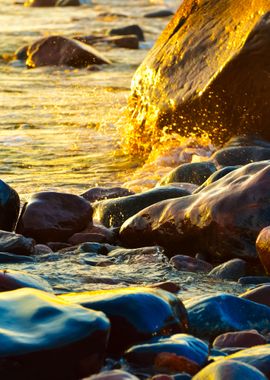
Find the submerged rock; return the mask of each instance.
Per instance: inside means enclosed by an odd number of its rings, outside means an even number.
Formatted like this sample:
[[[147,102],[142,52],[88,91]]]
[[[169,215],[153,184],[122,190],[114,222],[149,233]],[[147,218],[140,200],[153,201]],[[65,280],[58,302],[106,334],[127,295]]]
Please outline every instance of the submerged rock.
[[[125,27],[111,29],[108,34],[112,36],[117,35],[135,35],[138,37],[139,41],[144,41],[144,35],[143,31],[140,26],[139,26],[135,24],[134,25],[130,25]]]
[[[0,230],[0,252],[7,252],[15,254],[25,255],[29,255],[34,253],[35,251],[35,241],[31,238],[27,238],[19,234],[12,233]]]
[[[20,207],[20,199],[18,193],[8,185],[4,181],[0,180],[0,230],[12,231],[16,224],[19,213]]]
[[[78,0],[27,0],[24,4],[24,6],[33,7],[44,7],[63,6],[78,6],[80,5],[80,1]]]
[[[40,277],[26,272],[7,269],[3,270],[0,270],[0,291],[6,291],[13,290],[21,288],[32,288],[42,290],[48,292],[53,292],[52,288],[48,282]]]
[[[131,247],[151,245],[156,244],[164,247],[169,251],[174,252],[176,247],[180,247],[183,254],[193,255],[199,252],[204,252],[215,258],[223,261],[227,258],[241,258],[259,262],[255,246],[255,242],[259,231],[270,224],[270,197],[266,189],[270,187],[270,161],[264,161],[247,165],[232,172],[198,192],[186,197],[160,202],[141,211],[126,221],[122,226],[120,232],[120,238],[123,243]]]
[[[109,322],[103,313],[85,309],[77,305],[60,300],[56,297],[42,291],[31,289],[21,289],[8,292],[0,293],[1,318],[0,323],[1,332],[0,341],[0,374],[3,379],[33,379],[49,380],[67,379],[74,380],[99,371],[103,362],[109,329]]]
[[[130,116],[133,129],[129,135],[131,148],[139,152],[147,148],[148,152],[161,135],[161,129],[165,127],[167,132],[171,130],[184,135],[208,133],[211,139],[219,142],[241,133],[261,133],[264,138],[270,139],[269,127],[270,111],[269,103],[270,81],[268,74],[268,67],[270,62],[269,45],[270,15],[269,17],[270,5],[268,0],[248,1],[244,3],[227,0],[205,0],[201,1],[185,0],[133,77],[132,92],[129,101]]]
[[[231,332],[220,335],[215,339],[213,343],[213,347],[218,349],[225,348],[229,347],[244,348],[252,347],[258,345],[266,344],[267,342],[263,335],[259,334],[256,330],[245,330],[247,331]]]
[[[162,9],[152,12],[147,13],[143,16],[146,18],[158,18],[169,17],[173,15],[175,13],[168,9]]]
[[[182,271],[197,272],[210,272],[213,268],[212,264],[209,263],[203,260],[184,255],[176,255],[171,258],[170,263],[177,269]]]
[[[240,259],[232,259],[218,266],[211,270],[209,274],[209,276],[215,277],[220,279],[236,281],[241,277],[245,275],[247,270],[247,264],[244,260]]]
[[[94,187],[81,194],[81,196],[90,202],[93,203],[97,201],[114,198],[118,198],[131,195],[135,195],[133,194],[135,193],[125,188],[120,187],[106,188],[98,187]]]
[[[169,335],[179,332],[186,332],[188,328],[187,318],[185,309],[181,301],[174,295],[162,290],[146,288],[127,288],[123,289],[118,289],[66,294],[61,296],[60,298],[74,303],[78,303],[83,306],[95,310],[102,311],[109,317],[111,324],[111,332],[109,342],[109,351],[114,354],[120,352],[134,344],[151,338],[158,335]]]
[[[76,195],[63,193],[51,192],[40,192],[32,195],[28,203],[26,203],[23,209],[17,225],[16,232],[33,238],[38,242],[43,243],[57,241],[65,241],[75,233],[83,230],[92,220],[92,209],[89,202],[88,202],[83,198]]]
[[[67,38],[60,36],[50,36],[38,40],[29,47],[27,53],[28,57],[26,63],[29,68],[33,68],[43,66],[68,66],[80,68],[95,64],[108,64],[111,62],[104,57],[94,48],[77,40]]]

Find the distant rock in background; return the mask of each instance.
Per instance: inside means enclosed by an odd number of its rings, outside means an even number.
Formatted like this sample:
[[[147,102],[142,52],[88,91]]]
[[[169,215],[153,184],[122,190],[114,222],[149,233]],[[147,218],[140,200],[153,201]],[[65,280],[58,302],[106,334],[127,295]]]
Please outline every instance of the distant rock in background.
[[[118,35],[135,35],[138,37],[139,41],[143,41],[145,40],[143,31],[140,26],[139,26],[135,24],[134,25],[130,25],[125,27],[120,28],[116,28],[112,29],[109,31],[109,35],[113,36]]]
[[[33,7],[45,7],[64,6],[77,6],[81,5],[81,4],[80,0],[27,0],[24,4],[24,6]]]

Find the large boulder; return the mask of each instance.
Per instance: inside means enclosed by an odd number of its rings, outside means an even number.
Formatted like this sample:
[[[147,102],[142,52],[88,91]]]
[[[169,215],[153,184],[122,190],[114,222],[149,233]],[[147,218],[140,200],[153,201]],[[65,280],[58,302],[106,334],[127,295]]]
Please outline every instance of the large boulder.
[[[16,191],[9,186],[4,181],[0,180],[0,229],[8,231],[12,231],[16,224],[19,213],[20,207],[20,200],[19,196]]]
[[[79,68],[86,67],[93,64],[108,64],[111,62],[104,57],[94,48],[77,40],[59,36],[49,36],[36,41],[28,48],[26,64],[29,68],[33,68],[43,66],[69,66]]]
[[[83,230],[92,220],[92,209],[90,203],[83,198],[79,196],[71,194],[52,192],[42,192],[40,193],[33,194],[28,203],[26,203],[23,209],[17,225],[16,232],[20,233],[26,236],[34,238],[38,242],[43,243],[55,241],[65,241],[74,234]]]
[[[42,291],[31,289],[21,289],[12,291],[0,293],[1,318],[0,323],[1,332],[0,339],[0,375],[2,379],[40,379],[44,380],[51,379],[56,380],[63,379],[75,380],[96,372],[101,368],[105,354],[106,346],[109,330],[109,322],[104,314],[66,302]]]
[[[217,181],[207,186],[195,194],[181,198],[160,202],[143,210],[126,221],[121,228],[120,235],[122,242],[128,246],[134,246],[159,245],[164,247],[169,251],[174,252],[176,247],[181,248],[181,253],[191,255],[203,251],[222,261],[226,258],[237,257],[258,262],[255,243],[259,231],[270,224],[270,198],[268,190],[270,186],[270,161],[262,161],[262,162],[250,164],[233,171]]]
[[[269,122],[270,118],[269,96],[270,88],[269,66],[270,62],[269,44],[270,40],[270,4],[268,0],[248,0],[243,2],[232,0],[184,0],[177,12],[135,74],[132,84],[132,91],[129,101],[129,111],[133,131],[129,132],[130,143],[133,150],[140,151],[150,150],[154,142],[158,140],[162,129],[177,131],[182,135],[208,133],[212,139],[219,142],[236,134],[248,132],[261,133],[266,139],[270,138]]]

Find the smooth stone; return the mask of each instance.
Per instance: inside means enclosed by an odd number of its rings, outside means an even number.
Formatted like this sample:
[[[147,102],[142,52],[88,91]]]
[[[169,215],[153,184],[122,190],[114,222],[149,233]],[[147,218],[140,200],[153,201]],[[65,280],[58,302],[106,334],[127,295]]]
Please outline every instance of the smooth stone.
[[[34,254],[37,255],[42,255],[53,254],[53,250],[47,245],[41,244],[36,244],[34,248]]]
[[[174,373],[185,372],[194,375],[198,372],[199,372],[201,368],[200,367],[197,363],[189,359],[184,356],[180,356],[173,353],[163,352],[162,352],[158,354],[157,355],[155,359],[154,366],[155,371],[161,371],[167,373],[173,374]]]
[[[62,249],[68,248],[71,247],[71,244],[66,243],[62,242],[49,242],[45,244],[54,252],[56,252]]]
[[[129,189],[119,187],[107,188],[98,187],[94,187],[81,194],[81,196],[90,202],[93,203],[96,201],[104,200],[108,199],[124,197],[125,196],[134,195],[134,192],[127,190]]]
[[[109,43],[113,43],[116,47],[137,50],[135,49],[139,49],[139,38],[135,35],[129,35],[125,36],[114,36],[109,38],[108,41]]]
[[[240,297],[257,303],[265,305],[270,307],[270,283],[269,285],[265,285],[259,286],[253,289],[248,290],[244,293],[240,295]]]
[[[170,264],[172,264],[176,269],[181,271],[198,272],[209,272],[213,269],[213,265],[205,261],[188,256],[184,255],[175,255],[177,256],[173,256],[170,260]]]
[[[35,251],[35,241],[31,238],[27,238],[23,236],[22,235],[0,230],[0,252],[6,252],[20,255],[30,255],[34,253]]]
[[[144,17],[147,18],[158,18],[169,17],[173,15],[175,13],[168,9],[162,9],[157,11],[151,12],[144,14]]]
[[[174,377],[169,375],[163,374],[159,374],[157,375],[156,375],[152,377],[151,376],[151,380],[174,380]]]
[[[93,375],[83,380],[139,380],[139,378],[125,371],[117,369],[114,370],[101,372],[101,373]]]
[[[193,380],[238,380],[242,379],[249,380],[265,380],[267,379],[262,372],[258,370],[251,365],[246,364],[235,360],[231,360],[227,361],[220,360],[209,365],[202,369],[198,374],[193,377]]]
[[[110,320],[111,324],[111,331],[108,348],[109,352],[115,355],[133,345],[156,336],[163,335],[170,335],[179,332],[186,332],[188,328],[188,324],[186,312],[180,299],[171,293],[159,289],[143,288],[138,287],[136,288],[112,289],[108,290],[66,294],[59,297],[73,303],[78,303],[83,306],[91,309],[104,312]]]
[[[92,208],[89,202],[79,196],[71,194],[52,192],[41,192],[32,195],[28,203],[25,204],[21,214],[16,228],[16,232],[26,236],[34,238],[36,241],[40,243],[65,241],[75,233],[82,231],[92,220]]]
[[[99,371],[103,363],[110,324],[106,316],[102,313],[87,309],[60,299],[48,293],[34,289],[27,288],[0,293],[0,303],[1,315],[0,326],[1,330],[0,343],[0,356],[1,360],[0,373],[2,379],[27,379],[54,380],[63,379],[75,380]]]
[[[240,259],[232,259],[212,269],[208,274],[209,276],[221,279],[234,281],[238,281],[239,278],[244,276],[246,274],[247,270],[247,264],[244,260]]]
[[[165,337],[155,338],[148,342],[131,347],[125,353],[124,357],[129,364],[136,365],[136,367],[147,367],[155,365],[159,354],[166,353],[170,353],[190,360],[196,364],[198,370],[206,364],[208,359],[208,345],[201,340],[186,334],[177,334],[169,337]],[[179,369],[175,372],[186,372],[190,373],[187,368],[182,368],[181,371]]]
[[[267,342],[263,335],[259,334],[256,330],[245,330],[247,331],[231,332],[220,335],[215,339],[213,343],[213,347],[218,349],[232,347],[238,347],[245,348],[252,347],[258,345],[266,344]]]
[[[112,258],[113,259],[115,263],[120,264],[126,262],[130,264],[135,263],[142,262],[140,261],[147,262],[152,262],[152,259],[157,258],[159,258],[165,262],[167,261],[167,259],[164,254],[164,250],[161,247],[157,246],[153,246],[151,247],[145,247],[134,249],[117,248],[108,253],[108,257]]]
[[[75,245],[80,244],[86,242],[94,242],[103,243],[107,242],[107,240],[105,236],[101,234],[97,233],[87,233],[81,232],[83,233],[77,233],[73,235],[68,239],[68,243]]]
[[[252,163],[235,170],[224,177],[208,186],[199,192],[185,197],[159,202],[139,212],[125,222],[120,229],[120,240],[125,246],[132,247],[155,245],[163,246],[168,252],[175,253],[175,247],[181,247],[181,254],[194,255],[199,252],[206,253],[209,258],[224,262],[226,259],[241,258],[253,263],[259,263],[258,257],[255,246],[255,242],[259,232],[266,226],[270,225],[270,206],[266,190],[270,184],[270,160],[256,163]]]
[[[26,263],[30,262],[31,263],[35,262],[35,260],[33,257],[9,253],[4,252],[0,252],[0,262],[1,264],[6,263]]]
[[[181,290],[180,286],[175,283],[171,281],[163,281],[165,282],[160,282],[148,285],[147,286],[151,288],[156,288],[160,289],[173,293],[177,293]]]
[[[252,133],[259,134],[266,140],[270,139],[269,125],[270,113],[269,101],[270,81],[268,70],[270,59],[268,52],[270,27],[269,20],[270,2],[265,0],[239,2],[224,0],[209,0],[197,1],[183,0],[178,10],[136,72],[133,78],[128,113],[131,126],[127,142],[134,154],[144,154],[150,151],[163,135],[164,129],[168,133],[173,132],[186,136],[207,134],[210,139],[219,144],[238,134]]]
[[[239,278],[238,282],[243,285],[250,284],[255,284],[270,283],[270,276],[247,276]]]
[[[217,151],[211,158],[216,166],[221,167],[241,165],[245,165],[249,163],[266,160],[270,160],[270,147],[266,148],[257,146],[247,146],[243,147],[226,147]]]
[[[173,376],[173,380],[190,380],[193,378],[188,374],[182,373],[184,374],[177,374]]]
[[[256,243],[256,247],[259,257],[260,260],[264,268],[267,275],[269,275],[270,273],[270,226],[267,226],[261,230],[257,238]]]
[[[24,4],[24,6],[31,7],[45,7],[64,6],[78,6],[80,5],[80,1],[78,0],[27,0]]]
[[[0,291],[8,291],[26,287],[31,288],[42,290],[48,292],[53,292],[53,289],[47,281],[40,277],[26,272],[7,269],[3,270],[0,270]]]
[[[267,345],[261,345],[250,348],[245,349],[231,355],[227,356],[225,360],[227,361],[236,360],[254,367],[258,369],[260,371],[269,379],[270,379],[270,344],[265,344]],[[258,315],[261,317],[259,313]],[[242,378],[246,379],[246,377]],[[254,379],[253,377],[252,380]]]
[[[7,231],[13,231],[15,227],[19,215],[20,207],[20,199],[18,193],[12,188],[4,182],[5,181],[0,180],[0,229]]]
[[[227,166],[214,172],[201,186],[194,190],[194,194],[199,192],[206,187],[215,182],[219,180],[228,174],[235,170],[239,168],[239,166]]]
[[[187,310],[190,329],[189,332],[198,338],[211,340],[224,333],[251,329],[255,329],[261,333],[270,331],[270,308],[266,306],[242,298],[227,294],[219,294],[221,295],[206,297],[202,297],[198,299],[191,299],[185,302],[185,306]]]
[[[114,35],[135,35],[138,37],[139,41],[144,41],[144,35],[143,31],[140,26],[133,24],[135,25],[131,25],[124,27],[118,28],[114,28],[109,31],[109,35],[113,36]]]
[[[16,50],[14,54],[14,58],[17,60],[26,61],[27,57],[27,55],[28,45],[25,45],[21,47]]]
[[[139,211],[153,204],[161,201],[167,199],[179,197],[183,197],[190,194],[188,192],[180,188],[167,186],[165,187],[158,187],[142,193],[114,199],[101,201],[93,204],[94,212],[94,218],[107,227],[120,227],[127,219],[135,214]]]
[[[262,139],[260,137],[258,134],[250,133],[249,134],[245,134],[234,136],[227,141],[224,146],[227,147],[236,147],[253,146],[266,148],[270,148],[270,142]]]
[[[59,36],[48,36],[50,37],[41,38],[28,47],[28,57],[25,64],[30,68],[45,66],[69,66],[79,68],[87,67],[87,66],[95,64],[110,64],[109,60],[101,55],[97,50],[92,47],[77,40]]]
[[[166,185],[170,183],[176,182],[183,182],[192,183],[197,185],[201,185],[216,171],[216,167],[213,163],[209,162],[201,162],[197,163],[189,163],[183,164],[174,169],[167,175],[160,180],[160,185]]]

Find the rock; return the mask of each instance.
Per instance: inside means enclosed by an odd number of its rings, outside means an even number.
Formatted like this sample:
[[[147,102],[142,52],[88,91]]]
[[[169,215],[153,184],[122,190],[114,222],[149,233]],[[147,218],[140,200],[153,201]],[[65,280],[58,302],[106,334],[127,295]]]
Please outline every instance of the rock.
[[[24,61],[26,61],[27,57],[27,55],[28,45],[25,45],[21,47],[16,50],[14,54],[14,59]]]
[[[207,275],[221,279],[227,280],[236,281],[241,277],[245,275],[247,271],[247,264],[244,260],[240,259],[232,259],[218,266],[211,270],[211,272]]]
[[[126,220],[137,212],[143,209],[148,206],[161,201],[162,200],[171,198],[182,197],[190,194],[188,192],[180,188],[174,188],[169,186],[156,188],[145,192],[125,197],[118,198],[111,200],[106,200],[98,202],[93,205],[94,209],[94,217],[101,223],[107,227],[117,227],[121,226],[124,222]]]
[[[193,377],[193,380],[238,380],[242,379],[249,380],[265,380],[267,379],[261,371],[259,371],[251,365],[246,364],[235,360],[230,360],[226,361],[220,360],[209,365],[202,369],[198,374]]]
[[[157,11],[147,13],[143,16],[146,18],[158,18],[169,17],[173,15],[175,13],[168,9],[162,9]]]
[[[93,202],[107,199],[125,197],[125,196],[134,195],[134,192],[129,191],[128,189],[119,187],[109,188],[94,187],[83,193],[81,196],[90,202],[93,203]]]
[[[270,307],[270,283],[269,285],[265,285],[259,286],[253,289],[251,289],[240,295],[240,297],[257,303],[265,305]]]
[[[128,35],[126,36],[115,36],[108,39],[108,42],[112,43],[116,46],[121,48],[132,49],[139,49],[139,38],[135,35]]]
[[[213,343],[213,347],[219,349],[231,347],[241,348],[245,348],[252,347],[258,345],[266,344],[267,342],[263,335],[259,334],[256,330],[248,330],[244,331],[236,332],[231,332],[220,335],[215,339]]]
[[[131,25],[124,27],[120,28],[116,28],[112,29],[109,31],[109,35],[113,36],[116,35],[135,35],[138,37],[139,41],[144,41],[144,35],[143,31],[140,26],[136,25]]]
[[[266,226],[268,227],[263,228],[261,232],[259,234],[256,241],[256,247],[259,257],[260,260],[264,268],[267,275],[269,275],[270,273],[270,244],[269,246],[270,238],[270,226]]]
[[[56,252],[62,249],[68,248],[71,247],[71,244],[66,243],[62,242],[48,242],[46,245],[54,252]]]
[[[245,165],[249,163],[266,160],[270,160],[270,147],[266,148],[257,146],[246,146],[244,147],[226,147],[222,149],[217,151],[211,158],[217,167],[223,167],[241,165]]]
[[[71,194],[51,192],[41,192],[32,195],[29,201],[24,207],[17,225],[16,232],[33,238],[40,243],[65,241],[76,232],[79,232],[85,228],[92,219],[92,209],[89,203],[84,198]]]
[[[157,354],[154,365],[154,368],[156,371],[160,371],[169,373],[174,374],[172,373],[178,374],[176,373],[186,372],[193,375],[200,371],[200,367],[198,364],[191,360],[183,356],[180,356],[173,353],[162,352],[158,354]]]
[[[0,298],[1,319],[0,324],[1,331],[0,344],[0,356],[1,360],[0,373],[2,379],[39,379],[43,380],[52,379],[78,379],[99,371],[103,362],[109,330],[109,322],[103,313],[95,312],[67,302],[49,294],[38,290],[25,288],[1,293]]]
[[[183,182],[192,183],[198,185],[202,184],[216,171],[216,167],[213,163],[205,162],[201,162],[197,163],[189,163],[183,164],[173,170],[161,180],[160,185],[166,185],[173,182]]]
[[[92,221],[83,231],[75,234],[70,237],[68,241],[71,245],[77,245],[86,242],[112,243],[115,241],[115,231],[112,230],[105,227],[101,225],[94,225],[93,226]]]
[[[79,41],[60,36],[49,36],[36,41],[28,48],[26,64],[29,68],[33,68],[43,66],[69,66],[78,68],[87,67],[88,65],[99,64],[108,64],[111,62],[104,57],[96,50],[92,47]]]
[[[132,374],[122,370],[115,369],[115,370],[101,372],[101,373],[93,375],[83,380],[139,380],[139,378],[133,375]]]
[[[262,138],[270,139],[269,125],[270,111],[269,103],[270,79],[268,75],[268,67],[270,62],[269,47],[269,17],[270,5],[268,0],[260,0],[256,2],[249,0],[244,3],[225,0],[204,0],[199,2],[194,0],[184,0],[177,12],[134,75],[132,83],[132,91],[129,101],[129,114],[133,130],[129,131],[130,150],[139,154],[150,150],[160,138],[163,127],[168,132],[178,132],[181,136],[207,133],[212,140],[219,143],[241,133],[261,134]]]
[[[227,166],[214,172],[201,186],[194,190],[194,193],[198,193],[199,192],[206,187],[213,183],[222,178],[233,171],[239,168],[239,166]]]
[[[19,196],[16,191],[4,182],[0,180],[0,230],[12,231],[14,228],[19,214],[20,206],[20,200]]]
[[[3,270],[0,270],[0,291],[8,291],[26,287],[31,288],[42,290],[48,292],[53,292],[52,288],[48,282],[40,277],[26,272],[7,269]]]
[[[258,258],[254,243],[260,230],[270,224],[270,199],[266,190],[270,184],[270,161],[264,161],[247,165],[234,171],[200,191],[185,197],[160,202],[141,211],[126,221],[120,229],[120,237],[122,244],[131,247],[154,245],[163,246],[169,252],[175,252],[175,247],[181,247],[181,253],[190,255],[194,255],[199,252],[204,252],[211,257],[221,261],[231,258],[239,258],[258,263]]]
[[[7,252],[15,254],[28,255],[30,255],[34,253],[35,249],[35,242],[32,238],[27,238],[19,234],[12,233],[0,230],[0,252]]]
[[[270,308],[242,298],[227,294],[219,294],[221,295],[207,297],[203,297],[199,299],[192,299],[185,302],[188,313],[188,318],[190,326],[190,333],[198,337],[199,338],[214,339],[219,335],[226,333],[251,329],[255,329],[260,332],[270,331]]]
[[[132,347],[125,352],[125,359],[130,364],[140,368],[144,368],[153,366],[157,367],[158,372],[161,368],[162,361],[165,367],[165,363],[167,360],[167,366],[172,366],[171,367],[172,372],[186,372],[192,374],[197,372],[207,363],[208,357],[208,345],[199,339],[187,334],[178,334],[167,337],[156,338],[144,344],[140,344]],[[174,357],[161,357],[163,353],[170,354],[174,354]],[[164,372],[166,373],[170,373],[169,368],[167,367]],[[176,355],[179,358],[187,359],[187,361],[175,358]],[[172,361],[174,358],[174,368]]]
[[[24,4],[24,6],[33,7],[44,7],[63,6],[78,6],[80,5],[80,1],[78,0],[27,0]]]
[[[153,288],[161,289],[172,293],[178,293],[180,290],[181,289],[180,286],[175,283],[171,281],[163,281],[165,282],[160,282],[148,285],[148,287]]]
[[[236,360],[257,368],[260,371],[269,379],[270,377],[270,344],[266,344],[268,345],[261,345],[250,348],[245,349],[231,355],[227,356],[225,360],[227,361]],[[246,379],[246,377],[242,378]]]
[[[19,255],[17,254],[6,253],[0,252],[0,262],[1,264],[8,263],[26,263],[30,262],[31,263],[35,262],[34,258],[30,256]]]
[[[168,292],[160,290],[147,288],[126,288],[124,289],[115,289],[109,290],[67,294],[60,296],[60,298],[73,303],[78,303],[85,307],[95,310],[102,311],[107,315],[111,323],[111,331],[108,350],[115,355],[117,352],[121,352],[132,345],[159,335],[169,335],[179,332],[186,332],[188,327],[187,322],[186,312],[181,301],[175,296]]]
[[[270,283],[270,277],[266,276],[247,276],[239,278],[238,283],[243,284],[241,285],[251,284],[255,284]]]
[[[174,376],[172,376],[164,374],[159,374],[157,375],[156,375],[152,377],[151,376],[151,380],[174,380]]]
[[[225,144],[225,147],[234,147],[253,146],[266,148],[270,148],[270,143],[267,141],[262,139],[261,140],[259,135],[257,134],[252,133],[250,134],[246,134],[234,136],[228,140]]]
[[[191,183],[179,182],[172,182],[167,185],[161,184],[157,184],[156,187],[162,186],[166,186],[177,187],[187,191],[190,195],[191,194],[199,188],[199,186]]]
[[[205,261],[188,256],[184,255],[176,255],[171,258],[170,263],[177,269],[181,271],[196,272],[210,272],[213,268],[212,264],[209,263]]]
[[[34,251],[35,255],[53,254],[53,250],[47,245],[41,244],[37,244],[36,246],[35,244]]]

